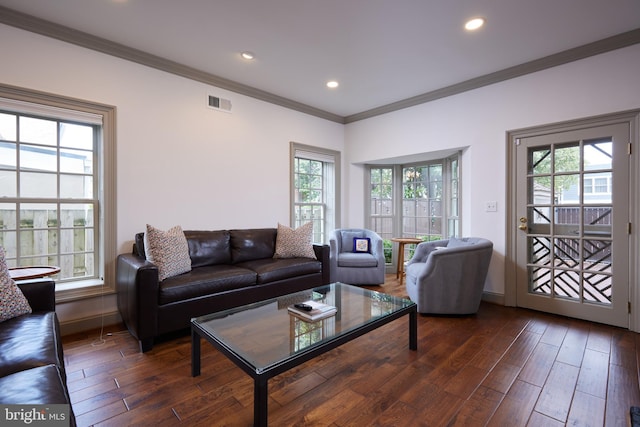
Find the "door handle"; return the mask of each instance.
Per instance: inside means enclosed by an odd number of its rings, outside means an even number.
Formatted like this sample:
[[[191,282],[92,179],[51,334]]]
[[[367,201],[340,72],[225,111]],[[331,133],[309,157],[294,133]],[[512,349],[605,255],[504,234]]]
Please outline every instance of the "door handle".
[[[525,231],[528,229],[527,223],[528,221],[526,217],[520,217],[519,221],[520,223],[518,227],[520,230]]]

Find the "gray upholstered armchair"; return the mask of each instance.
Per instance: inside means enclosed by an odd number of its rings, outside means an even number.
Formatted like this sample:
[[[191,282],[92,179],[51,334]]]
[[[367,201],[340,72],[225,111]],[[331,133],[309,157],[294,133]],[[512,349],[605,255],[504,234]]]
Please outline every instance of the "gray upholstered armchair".
[[[330,281],[359,285],[372,285],[383,284],[385,279],[385,262],[382,238],[372,230],[362,229],[337,229],[331,233],[329,242],[330,248]],[[364,247],[356,247],[356,243],[366,243],[368,238],[368,251]],[[355,242],[355,238],[364,240]]]
[[[481,301],[484,284],[487,274],[493,250],[493,243],[487,239],[470,237],[461,239],[454,238],[443,240],[422,243],[417,246],[413,256],[406,266],[406,289],[410,299],[417,304],[419,313],[442,314],[471,314],[477,312]]]

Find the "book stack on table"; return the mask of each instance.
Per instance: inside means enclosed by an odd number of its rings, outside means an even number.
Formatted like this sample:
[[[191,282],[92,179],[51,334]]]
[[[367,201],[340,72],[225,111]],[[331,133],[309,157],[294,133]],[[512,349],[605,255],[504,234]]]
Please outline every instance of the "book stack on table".
[[[288,311],[292,314],[306,321],[315,321],[329,317],[333,315],[337,312],[337,307],[311,300],[301,303],[288,306]]]

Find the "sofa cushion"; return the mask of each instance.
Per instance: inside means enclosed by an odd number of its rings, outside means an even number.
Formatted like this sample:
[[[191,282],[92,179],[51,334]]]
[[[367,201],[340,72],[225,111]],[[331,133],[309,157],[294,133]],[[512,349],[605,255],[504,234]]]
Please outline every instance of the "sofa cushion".
[[[64,385],[64,381],[60,372],[55,365],[50,364],[29,369],[11,374],[0,378],[0,403],[5,404],[69,404],[69,397]]]
[[[232,264],[253,260],[273,257],[275,251],[276,231],[275,227],[266,229],[258,229],[230,230],[231,254]]]
[[[313,248],[313,225],[311,221],[295,229],[291,228],[278,223],[274,258],[295,258],[299,257],[315,259],[316,257]]]
[[[257,274],[257,284],[261,285],[281,280],[312,274],[322,273],[322,264],[318,261],[307,258],[270,258],[245,262],[236,265],[255,271]]]
[[[221,264],[231,264],[230,234],[228,230],[212,231],[197,231],[185,230],[184,233],[187,240],[192,269],[203,266]]]
[[[375,267],[378,265],[377,260],[372,254],[368,253],[357,253],[343,252],[338,254],[337,261],[338,266],[343,267]]]
[[[0,376],[5,376],[12,373],[44,365],[53,364],[63,367],[64,363],[62,358],[59,333],[55,312],[39,312],[14,318],[0,324]]]
[[[159,281],[191,270],[191,262],[187,240],[181,227],[176,226],[166,231],[161,230],[147,224],[146,229],[144,246],[147,260],[154,263],[158,267]]]
[[[10,276],[5,258],[5,249],[0,245],[0,322],[25,314],[32,312],[31,308],[26,298]]]
[[[255,272],[247,269],[232,265],[214,265],[195,268],[187,273],[177,276],[169,278],[160,283],[159,300],[160,305],[183,301],[208,295],[255,285],[257,280]]]

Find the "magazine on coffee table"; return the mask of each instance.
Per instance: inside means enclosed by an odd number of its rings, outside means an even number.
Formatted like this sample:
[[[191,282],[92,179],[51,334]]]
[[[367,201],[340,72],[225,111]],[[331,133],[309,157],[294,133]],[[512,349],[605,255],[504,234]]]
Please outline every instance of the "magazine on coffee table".
[[[337,311],[337,307],[316,301],[308,300],[301,303],[293,304],[288,307],[289,312],[307,321],[314,321],[326,318],[334,315]]]

